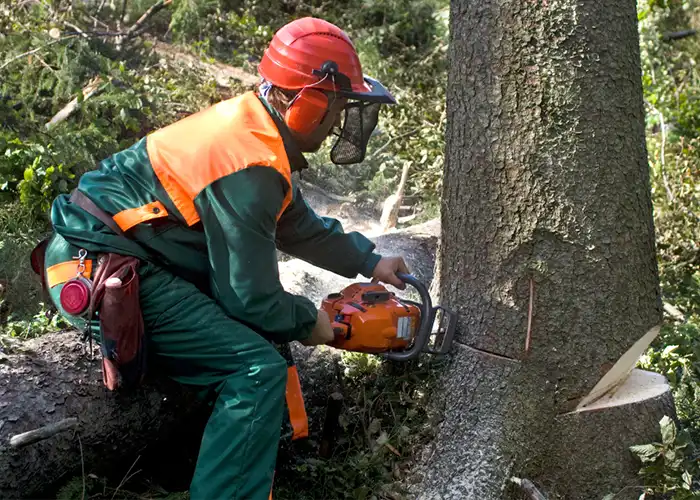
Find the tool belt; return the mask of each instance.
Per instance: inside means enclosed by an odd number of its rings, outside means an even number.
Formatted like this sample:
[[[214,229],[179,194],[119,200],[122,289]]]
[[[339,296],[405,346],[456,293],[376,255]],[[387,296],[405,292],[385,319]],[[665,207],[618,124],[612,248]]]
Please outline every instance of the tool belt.
[[[145,331],[139,297],[139,259],[114,253],[104,253],[99,255],[92,279],[85,277],[83,261],[88,252],[81,249],[79,254],[80,262],[76,276],[64,283],[60,298],[61,305],[68,314],[86,317],[88,325],[84,335],[92,341],[91,327],[93,318],[97,317],[99,321],[99,339],[102,361],[103,383],[111,392],[121,388],[132,388],[141,384],[146,372],[146,352]],[[71,194],[71,201],[98,219],[118,235],[128,238],[109,216],[84,194],[76,189]],[[47,283],[44,261],[48,238],[36,245],[31,255],[32,268],[40,276],[45,292]]]

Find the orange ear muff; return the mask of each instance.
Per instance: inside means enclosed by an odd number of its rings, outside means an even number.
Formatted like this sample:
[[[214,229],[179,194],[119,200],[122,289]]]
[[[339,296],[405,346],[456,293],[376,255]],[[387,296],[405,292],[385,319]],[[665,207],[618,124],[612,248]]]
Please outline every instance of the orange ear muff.
[[[285,122],[290,129],[301,135],[307,135],[314,131],[317,126],[323,119],[328,109],[328,98],[324,92],[306,87],[299,92],[289,106],[285,114]]]

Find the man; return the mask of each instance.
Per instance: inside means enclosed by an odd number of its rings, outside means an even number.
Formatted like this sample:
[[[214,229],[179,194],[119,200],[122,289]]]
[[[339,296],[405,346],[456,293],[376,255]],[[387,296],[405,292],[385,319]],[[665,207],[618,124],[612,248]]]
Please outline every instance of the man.
[[[295,340],[307,345],[325,344],[334,338],[328,317],[306,298],[286,293],[279,281],[276,250],[280,250],[347,277],[363,276],[404,288],[394,273],[408,271],[401,257],[380,257],[369,240],[357,233],[344,233],[338,221],[316,216],[292,181],[292,173],[308,167],[302,152],[317,151],[334,127],[342,126],[330,157],[337,165],[361,162],[381,105],[396,103],[381,83],[364,76],[357,53],[344,31],[322,20],[307,17],[284,26],[275,35],[258,68],[263,81],[259,90],[222,102],[149,135],[131,147],[102,161],[98,169],[84,174],[77,189],[114,221],[104,221],[67,194],[56,199],[50,215],[55,232],[45,252],[46,281],[53,301],[71,323],[83,329],[89,320],[73,310],[76,297],[64,289],[77,275],[89,279],[96,274],[97,256],[109,253],[138,258],[139,298],[149,353],[160,370],[181,383],[213,388],[218,396],[204,434],[190,493],[193,499],[265,499],[270,493],[284,407],[287,364],[270,342],[285,343]]]

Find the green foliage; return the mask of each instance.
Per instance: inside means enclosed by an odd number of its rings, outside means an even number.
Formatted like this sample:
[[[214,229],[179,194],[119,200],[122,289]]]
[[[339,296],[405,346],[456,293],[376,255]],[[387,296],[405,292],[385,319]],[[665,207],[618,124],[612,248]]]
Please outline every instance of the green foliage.
[[[660,428],[662,441],[647,444],[631,446],[630,450],[641,462],[643,466],[640,473],[648,486],[645,491],[644,498],[672,498],[676,500],[683,500],[700,499],[700,463],[698,459],[698,455],[689,433],[685,430],[678,432],[676,425],[669,417],[665,416],[660,420]]]
[[[379,128],[382,132],[371,141],[366,161],[360,165],[338,167],[328,162],[329,144],[310,159],[313,167],[305,176],[311,181],[334,192],[347,193],[352,192],[377,203],[396,190],[403,164],[412,162],[407,191],[407,200],[433,208],[429,214],[434,216],[441,187],[445,117],[444,89],[446,81],[447,19],[448,0],[378,0],[364,1],[359,5],[351,0],[329,3],[318,0],[308,2],[276,0],[272,2],[211,0],[204,2],[179,0],[170,25],[176,40],[182,43],[194,43],[202,54],[254,71],[274,31],[292,19],[309,15],[322,17],[346,29],[358,49],[365,73],[375,76],[388,86],[400,103],[397,107],[387,108],[380,117]]]
[[[642,358],[639,363],[642,368],[659,372],[666,376],[672,388],[678,416],[687,427],[692,437],[696,442],[700,443],[700,322],[700,318],[696,317],[687,323],[667,325],[663,327],[661,334],[652,347]]]
[[[0,329],[4,321],[11,315],[16,320],[31,318],[42,309],[37,305],[41,300],[41,293],[38,279],[29,266],[29,253],[46,232],[46,227],[36,222],[33,214],[28,207],[15,201],[0,205]]]
[[[8,196],[30,206],[37,218],[43,218],[54,196],[69,190],[83,172],[93,169],[98,162],[121,149],[129,146],[149,132],[221,99],[211,78],[203,75],[201,70],[177,67],[159,59],[149,49],[149,44],[135,43],[119,50],[105,39],[61,34],[59,40],[51,38],[49,30],[56,27],[58,14],[41,3],[27,3],[31,6],[13,8],[5,22],[7,36],[0,38],[0,53],[7,54],[6,67],[0,71],[0,112],[4,118],[0,126],[0,190]],[[49,128],[44,125],[75,97],[78,108],[66,119]],[[87,7],[75,6],[70,21],[86,27],[90,13]],[[82,89],[96,81],[96,93],[84,100]],[[26,57],[14,58],[34,47],[43,49]]]
[[[153,485],[149,488],[139,488],[139,492],[131,490],[128,484],[129,476],[125,477],[122,484],[114,486],[110,485],[104,478],[99,478],[93,474],[89,474],[84,477],[75,477],[68,481],[64,486],[60,488],[56,495],[56,500],[148,500],[152,499],[165,500],[188,500],[190,495],[186,492],[166,492]]]
[[[3,327],[1,333],[6,336],[17,338],[24,340],[30,338],[37,337],[52,332],[57,332],[71,327],[55,310],[46,307],[44,303],[39,303],[40,310],[32,318],[15,320],[10,316]],[[4,302],[0,300],[0,309]]]
[[[344,406],[340,420],[341,429],[333,456],[326,460],[315,457],[299,458],[297,462],[278,471],[274,498],[285,500],[329,498],[338,499],[385,499],[404,498],[406,481],[410,476],[411,458],[414,450],[432,435],[428,396],[436,385],[435,373],[443,361],[430,360],[405,364],[381,362],[374,356],[356,353],[344,353],[342,364],[344,376]]]
[[[664,374],[670,382],[682,430],[675,442],[671,438],[676,435],[675,425],[668,420],[662,421],[663,442],[641,446],[633,449],[644,463],[642,474],[648,486],[647,498],[698,498],[698,481],[697,458],[690,440],[700,444],[700,249],[697,243],[700,239],[700,115],[700,81],[696,61],[700,54],[700,42],[696,36],[671,42],[664,40],[664,33],[682,30],[694,25],[699,7],[695,0],[650,0],[639,3],[640,43],[642,54],[644,96],[647,107],[647,140],[657,236],[657,247],[663,299],[685,316],[686,321],[665,323],[660,335],[640,361],[640,366]],[[693,492],[687,490],[694,477]]]

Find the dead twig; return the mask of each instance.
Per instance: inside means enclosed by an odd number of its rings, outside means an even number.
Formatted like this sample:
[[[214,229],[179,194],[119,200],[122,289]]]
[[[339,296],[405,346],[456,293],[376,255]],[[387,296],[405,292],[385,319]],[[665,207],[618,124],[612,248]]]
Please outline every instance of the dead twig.
[[[50,71],[55,74],[56,72],[56,70],[51,67],[42,57],[37,54],[35,54],[34,57],[38,60],[40,64]]]
[[[101,2],[98,7],[96,11],[96,15],[98,15],[101,11],[106,3],[106,0],[101,0]]]
[[[78,418],[67,418],[58,422],[51,424],[29,431],[11,437],[10,442],[10,446],[14,448],[20,448],[52,437],[62,432],[74,429],[78,426]]]
[[[698,30],[692,29],[683,30],[669,33],[663,35],[663,40],[668,41],[677,40],[696,35],[697,31]]]
[[[135,32],[151,17],[164,8],[168,6],[172,3],[172,0],[158,0],[155,4],[145,11],[143,15],[126,31],[125,36],[127,38],[134,36]]]
[[[32,55],[53,45],[60,42],[76,37],[78,35],[69,35],[64,37],[54,40],[34,49],[33,49],[10,58],[1,65],[0,66],[0,71],[6,67],[13,62],[26,56]]]
[[[64,21],[64,25],[69,27],[70,28],[71,28],[77,33],[84,38],[89,38],[88,34],[76,25],[67,21]]]
[[[123,0],[122,5],[121,14],[120,12],[119,21],[123,23],[126,13],[128,0]]]
[[[511,477],[510,481],[519,486],[521,490],[529,496],[533,500],[547,500],[547,497],[542,494],[531,481],[527,479],[523,479],[515,477]]]
[[[78,107],[80,99],[76,97],[68,103],[68,104],[52,117],[50,121],[46,123],[45,128],[49,129],[59,123],[67,119]],[[105,81],[99,76],[97,76],[86,85],[82,90],[82,100],[84,101],[97,93],[101,89],[100,86]]]
[[[86,496],[86,485],[85,466],[83,450],[82,444],[79,433],[76,433],[79,445],[81,460],[82,482],[82,491],[81,500],[85,500]]]
[[[130,474],[131,471],[134,467],[140,458],[140,454],[133,463],[122,480],[121,480],[119,484],[115,490],[112,497],[111,496],[111,500],[113,500],[120,489],[123,486],[127,483],[130,478],[137,474],[141,470],[138,470],[132,474]]]
[[[664,187],[670,204],[675,205],[677,201],[675,194],[672,189],[671,185],[669,181],[665,166],[665,158],[666,134],[665,119],[663,113],[649,102],[645,99],[644,101],[650,109],[658,115],[660,123],[661,142],[660,149],[660,166]],[[699,221],[700,221],[700,217],[686,206],[680,203],[681,210],[687,215]]]
[[[375,158],[380,154],[395,140],[399,140],[408,136],[412,135],[421,130],[421,128],[416,128],[414,129],[394,137],[389,138],[388,141],[379,148],[372,153],[372,155],[367,160],[371,160]]]

